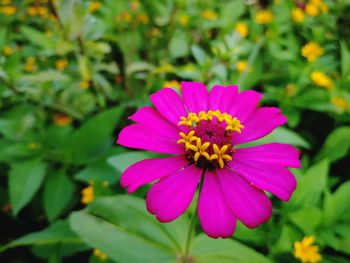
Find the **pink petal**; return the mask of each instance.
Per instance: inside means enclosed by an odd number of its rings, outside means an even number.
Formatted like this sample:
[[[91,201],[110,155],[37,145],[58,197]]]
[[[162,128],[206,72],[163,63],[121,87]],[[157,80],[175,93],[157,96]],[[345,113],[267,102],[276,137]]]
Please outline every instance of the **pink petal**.
[[[301,164],[299,158],[299,154],[298,150],[290,145],[286,144],[278,143],[269,143],[271,144],[266,144],[252,147],[244,148],[237,149],[233,155],[233,160],[246,160],[250,162],[259,162],[272,164],[290,167],[297,168],[301,168]]]
[[[132,148],[141,149],[152,151],[160,153],[171,154],[184,154],[184,149],[183,145],[177,144],[177,138],[173,138],[165,137],[161,134],[140,124],[132,124],[122,129],[118,137],[117,143],[126,147]]]
[[[185,104],[188,111],[191,112],[199,113],[201,111],[207,111],[208,109],[208,104],[209,98],[208,91],[205,85],[201,83],[197,82],[184,82],[184,80],[181,84],[182,88],[182,93]]]
[[[180,121],[180,117],[183,116],[187,117],[187,113],[183,102],[179,95],[173,90],[170,88],[164,88],[151,95],[150,98],[152,102],[160,114],[166,119],[170,122],[177,127],[178,122]]]
[[[248,160],[234,160],[229,163],[229,165],[233,170],[247,180],[250,184],[260,189],[268,191],[280,198],[281,200],[288,201],[296,187],[296,181],[292,173],[285,167],[257,162],[252,162]]]
[[[238,95],[238,86],[229,86],[225,87],[223,86],[215,85],[212,89],[210,93],[209,100],[209,109],[214,110],[220,109],[221,112],[230,112],[233,106],[233,103]]]
[[[158,111],[151,107],[147,106],[140,108],[137,112],[130,117],[128,118],[150,129],[154,129],[158,133],[163,135],[166,137],[175,138],[179,137],[179,134],[180,130],[176,127],[170,123],[160,115]]]
[[[236,222],[235,217],[229,208],[224,197],[217,174],[207,171],[204,176],[204,180],[202,188],[200,194],[198,208],[198,214],[201,225],[205,233],[212,238],[216,238],[220,237],[225,238],[232,236],[235,228]]]
[[[158,182],[153,185],[148,193],[146,200],[147,209],[150,213],[154,214],[159,221],[164,222],[172,221],[178,217],[187,209],[191,202],[195,193],[201,176],[202,170],[193,165],[165,177],[164,177]]]
[[[260,100],[263,95],[259,93],[252,90],[247,90],[238,94],[238,95],[232,104],[232,108],[231,109],[228,113],[235,117],[237,117],[243,124],[248,118],[248,117],[254,113],[258,105]]]
[[[253,141],[263,137],[272,132],[277,127],[286,123],[287,119],[281,112],[278,108],[270,107],[264,107],[256,110],[251,116],[244,124],[244,127],[241,134],[235,133],[233,139],[233,144],[241,144],[247,142]]]
[[[128,192],[131,193],[138,189],[142,185],[146,184],[175,172],[181,169],[187,165],[188,161],[182,156],[175,156],[173,157],[163,158],[147,159],[136,163],[127,168],[124,172],[121,177],[120,183],[122,187],[126,187]]]
[[[248,227],[252,228],[256,227],[262,223],[267,221],[270,217],[272,213],[272,205],[270,200],[263,191],[259,190],[253,186],[249,185],[245,180],[228,168],[218,170],[218,178],[224,193],[225,198],[229,207],[236,217],[240,220]]]

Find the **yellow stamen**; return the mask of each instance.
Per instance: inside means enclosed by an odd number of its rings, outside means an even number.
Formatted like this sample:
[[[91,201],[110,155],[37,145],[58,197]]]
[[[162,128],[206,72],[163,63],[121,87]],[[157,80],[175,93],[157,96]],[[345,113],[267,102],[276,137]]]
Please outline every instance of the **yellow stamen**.
[[[208,161],[210,158],[210,157],[208,153],[206,151],[209,147],[210,146],[210,142],[207,142],[203,144],[202,143],[200,138],[197,138],[196,144],[197,148],[197,150],[194,156],[194,161],[195,159],[196,163],[201,155],[205,157]]]
[[[220,166],[220,168],[223,168],[224,166],[224,161],[231,161],[232,159],[232,157],[230,155],[226,154],[226,150],[227,151],[229,146],[227,145],[222,146],[221,149],[219,148],[217,144],[213,144],[213,149],[215,153],[214,154],[210,156],[210,160],[217,160]]]

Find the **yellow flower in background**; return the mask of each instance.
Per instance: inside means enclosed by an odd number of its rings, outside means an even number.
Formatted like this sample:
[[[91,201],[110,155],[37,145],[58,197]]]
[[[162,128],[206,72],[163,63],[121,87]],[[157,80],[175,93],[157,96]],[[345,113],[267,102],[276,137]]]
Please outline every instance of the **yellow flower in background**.
[[[345,112],[348,108],[349,106],[346,100],[342,97],[339,97],[335,96],[331,98],[331,103],[338,108],[341,112]]]
[[[138,10],[140,6],[140,2],[138,1],[132,1],[131,6],[131,10],[133,11],[137,11]]]
[[[97,257],[102,261],[104,261],[109,257],[99,249],[94,249],[93,254],[95,254],[93,255]]]
[[[162,34],[159,28],[155,27],[153,27],[149,30],[151,31],[149,32],[151,37],[155,37],[156,38],[161,36]]]
[[[329,7],[325,4],[323,0],[310,0],[310,3],[318,8],[318,10],[319,10],[323,13],[327,13],[329,11]]]
[[[33,142],[29,142],[27,145],[27,148],[31,150],[35,150],[39,148],[41,146],[37,143]]]
[[[1,0],[1,4],[6,5],[8,5],[12,3],[12,0]]]
[[[218,14],[215,11],[211,10],[207,9],[209,10],[204,10],[201,15],[202,17],[203,18],[207,20],[216,20],[218,18]]]
[[[25,62],[24,69],[27,72],[34,72],[36,69],[36,61],[35,57],[28,57]]]
[[[31,16],[36,16],[38,13],[37,8],[32,6],[30,6],[26,9],[26,13]]]
[[[43,6],[39,6],[38,8],[37,6],[37,11],[38,15],[42,17],[43,18],[48,18],[49,14],[49,12],[47,8]]]
[[[58,61],[57,59],[55,66],[56,64],[56,69],[63,71],[68,65],[68,61],[65,59],[59,59]]]
[[[237,70],[241,73],[247,70],[248,68],[248,64],[246,60],[241,60],[237,62],[236,65]]]
[[[89,80],[84,80],[82,81],[81,81],[79,85],[80,89],[84,89],[82,90],[89,88],[90,82]]]
[[[8,46],[5,46],[3,49],[3,53],[5,56],[9,56],[13,54],[13,52],[14,52],[12,48]]]
[[[16,7],[12,6],[2,6],[4,7],[0,7],[0,13],[2,13],[6,15],[6,16],[10,16],[16,13],[17,10]]]
[[[142,13],[138,15],[138,21],[143,24],[148,24],[149,20],[149,18],[147,14],[146,13]]]
[[[273,18],[273,15],[271,11],[267,10],[261,10],[257,12],[256,15],[255,19],[256,23],[261,24],[266,24],[271,22]]]
[[[317,16],[319,12],[317,7],[316,5],[312,3],[308,3],[307,5],[306,3],[305,10],[306,14],[310,16]]]
[[[333,83],[332,79],[322,72],[320,71],[313,71],[310,77],[314,84],[318,86],[326,89],[329,90],[333,88]]]
[[[294,244],[294,256],[295,258],[300,260],[304,263],[315,263],[320,262],[322,258],[318,251],[319,247],[317,245],[313,245],[314,241],[315,243],[315,238],[312,236],[305,236],[302,241],[296,241]]]
[[[92,14],[93,13],[97,11],[101,8],[101,2],[97,1],[91,1],[89,5],[89,10]]]
[[[82,195],[81,203],[85,204],[86,205],[94,201],[94,189],[92,185],[90,185],[88,186],[81,191]]]
[[[245,38],[246,37],[247,37],[249,31],[247,26],[246,23],[242,22],[238,22],[235,28],[235,31],[239,33],[241,37]]]
[[[292,11],[292,20],[297,23],[302,23],[304,20],[305,19],[303,10],[299,8],[294,8]]]
[[[303,57],[306,57],[309,62],[312,62],[316,60],[319,56],[323,54],[324,50],[320,47],[320,45],[314,42],[310,42],[306,44],[302,47],[302,48],[301,52]]]
[[[289,83],[286,87],[286,96],[293,96],[296,92],[297,88],[295,84]]]
[[[62,114],[54,114],[53,119],[54,124],[58,125],[59,126],[66,126],[72,123],[72,118],[69,117],[69,116]]]
[[[171,81],[167,81],[163,83],[163,88],[174,88],[180,90],[181,90],[181,85],[178,81],[174,80],[169,80]]]
[[[127,22],[127,23],[131,22],[132,18],[130,14],[128,12],[124,11],[120,14],[120,15],[123,21]]]
[[[183,14],[181,15],[180,15],[179,19],[179,23],[183,26],[187,26],[189,21],[189,19],[188,15]]]

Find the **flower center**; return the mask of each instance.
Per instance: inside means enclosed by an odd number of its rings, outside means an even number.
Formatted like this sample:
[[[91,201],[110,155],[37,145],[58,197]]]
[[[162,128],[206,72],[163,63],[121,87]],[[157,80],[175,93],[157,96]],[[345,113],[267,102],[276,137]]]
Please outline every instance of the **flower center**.
[[[181,138],[176,142],[179,144],[184,144],[186,152],[186,156],[190,163],[195,163],[200,168],[211,170],[224,167],[226,162],[232,160],[231,156],[233,151],[232,144],[232,132],[238,132],[239,134],[244,127],[237,118],[226,113],[222,113],[218,110],[214,111],[210,110],[207,112],[202,111],[197,114],[190,112],[187,117],[181,116],[178,126],[187,126],[189,132],[180,132],[179,134]]]

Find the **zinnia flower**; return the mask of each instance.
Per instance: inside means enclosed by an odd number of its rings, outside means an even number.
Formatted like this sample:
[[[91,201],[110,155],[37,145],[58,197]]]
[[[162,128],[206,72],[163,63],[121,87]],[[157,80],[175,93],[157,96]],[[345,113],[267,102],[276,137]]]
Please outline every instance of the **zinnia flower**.
[[[214,86],[209,94],[203,83],[191,82],[182,82],[182,98],[172,89],[164,88],[149,97],[155,107],[144,106],[129,118],[136,123],[125,127],[120,133],[117,142],[126,147],[148,150],[171,155],[165,158],[147,159],[133,164],[122,174],[121,184],[130,193],[145,184],[156,181],[152,186],[146,198],[147,209],[161,222],[169,222],[180,216],[189,206],[201,181],[203,181],[198,201],[198,215],[203,230],[211,237],[229,237],[233,234],[237,218],[250,228],[255,227],[269,219],[272,212],[272,205],[264,191],[268,191],[285,201],[289,200],[296,186],[296,180],[287,167],[300,167],[297,150],[290,145],[273,143],[245,148],[238,148],[239,145],[259,139],[287,121],[278,108],[272,107],[257,108],[262,95],[250,90],[238,93],[238,86]]]

